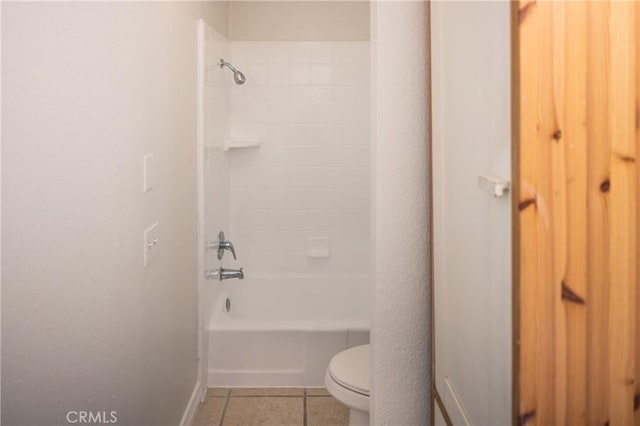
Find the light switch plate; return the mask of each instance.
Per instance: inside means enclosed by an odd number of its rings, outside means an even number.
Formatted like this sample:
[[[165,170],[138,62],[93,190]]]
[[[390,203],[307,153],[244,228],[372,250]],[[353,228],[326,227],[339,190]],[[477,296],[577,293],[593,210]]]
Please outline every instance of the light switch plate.
[[[148,266],[156,257],[158,253],[159,247],[158,224],[157,222],[144,232],[144,267]]]
[[[155,163],[153,153],[148,155],[144,156],[143,164],[143,192],[147,192],[151,190],[155,182],[154,175],[155,171],[155,167],[154,163]]]

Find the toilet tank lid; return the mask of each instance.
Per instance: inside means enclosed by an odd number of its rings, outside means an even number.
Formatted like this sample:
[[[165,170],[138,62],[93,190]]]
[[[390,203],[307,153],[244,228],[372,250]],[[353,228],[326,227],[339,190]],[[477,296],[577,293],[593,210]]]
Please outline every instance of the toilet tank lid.
[[[370,390],[370,344],[350,348],[335,355],[330,362],[329,368],[331,376],[340,384],[357,392],[368,395]]]

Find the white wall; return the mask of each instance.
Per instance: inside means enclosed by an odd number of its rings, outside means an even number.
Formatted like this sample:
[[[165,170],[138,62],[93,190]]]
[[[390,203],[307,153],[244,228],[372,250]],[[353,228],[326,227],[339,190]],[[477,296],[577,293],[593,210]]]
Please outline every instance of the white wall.
[[[369,1],[232,1],[229,6],[229,40],[268,41],[283,40],[292,41],[369,41]]]
[[[368,274],[370,270],[370,224],[369,42],[231,42],[231,62],[246,74],[247,81],[243,86],[231,86],[231,136],[252,136],[260,139],[261,147],[228,151],[231,175],[231,236],[238,250],[239,262],[249,275],[270,274]],[[307,258],[308,238],[329,237],[331,254],[328,258]]]
[[[430,207],[428,179],[430,163],[428,147],[429,138],[428,47],[428,6],[426,2],[374,2],[372,6],[373,90],[375,161],[375,268],[376,274],[374,316],[372,327],[372,380],[371,423],[377,425],[410,426],[426,425],[430,423],[429,287],[430,283],[429,234],[429,211]]]
[[[511,359],[512,347],[511,324],[511,200],[509,194],[499,199],[480,189],[477,177],[481,175],[494,175],[508,179],[511,175],[510,92],[510,2],[471,2],[436,2],[432,4],[434,201],[435,333],[435,385],[454,424],[481,424],[506,425],[511,423]]]
[[[198,93],[199,101],[198,133],[199,203],[199,231],[198,235],[199,277],[199,351],[200,355],[199,376],[201,385],[206,388],[208,382],[209,334],[208,326],[213,308],[213,302],[217,282],[205,279],[205,270],[217,269],[231,260],[230,252],[221,262],[217,257],[217,249],[205,249],[208,244],[218,242],[218,232],[223,231],[229,235],[229,174],[228,159],[223,147],[229,136],[230,115],[229,104],[229,90],[233,78],[231,73],[219,67],[219,58],[228,58],[229,44],[228,39],[202,21],[199,29],[201,40],[201,57]],[[223,347],[216,350],[224,351]]]
[[[196,2],[192,3],[197,9],[197,13],[207,24],[214,31],[226,39],[229,34],[229,17],[231,0],[207,0],[209,1]]]
[[[196,19],[206,5],[181,3],[139,3],[58,2],[52,3],[7,3],[2,5],[2,137],[3,255],[2,282],[2,424],[64,424],[67,410],[116,410],[120,424],[178,424],[196,381]],[[157,220],[160,225],[158,258],[147,268],[143,267],[143,231]],[[142,157],[153,152],[156,162],[155,186],[147,195],[142,193]]]

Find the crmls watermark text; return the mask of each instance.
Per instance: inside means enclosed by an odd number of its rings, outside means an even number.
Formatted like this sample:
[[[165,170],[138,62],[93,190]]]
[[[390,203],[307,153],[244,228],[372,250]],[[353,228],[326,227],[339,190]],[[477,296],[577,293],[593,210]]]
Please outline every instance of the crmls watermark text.
[[[66,417],[67,422],[71,424],[115,424],[118,420],[116,411],[112,411],[108,412],[103,410],[104,411],[71,411],[67,412]]]

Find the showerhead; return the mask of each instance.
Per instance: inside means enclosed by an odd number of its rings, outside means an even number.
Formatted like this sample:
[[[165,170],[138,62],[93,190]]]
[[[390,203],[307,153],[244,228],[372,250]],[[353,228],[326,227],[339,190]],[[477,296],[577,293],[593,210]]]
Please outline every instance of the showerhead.
[[[239,71],[233,66],[230,63],[226,62],[222,59],[220,59],[220,68],[228,67],[233,73],[234,75],[234,80],[236,84],[241,85],[245,83],[246,79],[243,73]]]
[[[246,79],[243,73],[239,71],[235,71],[234,74],[234,80],[236,84],[241,85],[245,83]]]

